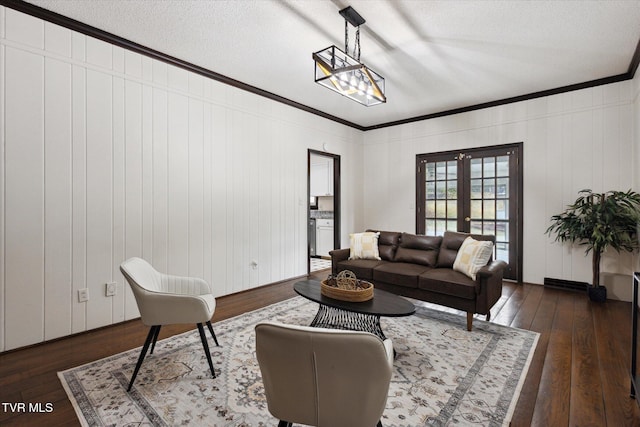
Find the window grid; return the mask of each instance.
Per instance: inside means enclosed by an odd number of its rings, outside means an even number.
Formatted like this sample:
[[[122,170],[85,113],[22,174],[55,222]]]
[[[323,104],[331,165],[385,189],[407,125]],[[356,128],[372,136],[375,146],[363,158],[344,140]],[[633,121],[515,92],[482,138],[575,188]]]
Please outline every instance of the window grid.
[[[427,162],[425,166],[425,234],[436,236],[443,235],[446,230],[457,231],[458,201],[458,165],[456,160],[447,161]]]

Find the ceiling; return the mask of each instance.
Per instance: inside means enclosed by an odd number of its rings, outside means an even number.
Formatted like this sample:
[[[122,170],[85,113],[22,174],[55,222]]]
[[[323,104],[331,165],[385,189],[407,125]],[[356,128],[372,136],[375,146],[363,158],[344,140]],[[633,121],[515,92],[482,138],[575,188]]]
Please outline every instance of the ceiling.
[[[640,0],[614,1],[527,1],[307,0],[163,1],[141,0],[28,0],[33,4],[268,92],[365,128],[620,75],[628,74],[640,37]],[[312,53],[333,45],[344,48],[344,20],[337,12],[350,4],[367,20],[361,28],[361,61],[386,78],[387,103],[370,107],[363,106],[314,83]],[[352,28],[350,46],[354,45]]]

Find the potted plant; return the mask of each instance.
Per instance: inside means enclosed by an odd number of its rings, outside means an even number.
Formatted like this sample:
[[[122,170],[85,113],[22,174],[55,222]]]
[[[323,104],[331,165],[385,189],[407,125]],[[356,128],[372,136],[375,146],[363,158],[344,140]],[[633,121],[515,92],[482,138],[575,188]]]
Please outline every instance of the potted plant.
[[[585,255],[592,251],[592,285],[588,289],[590,298],[595,301],[606,301],[606,288],[600,285],[600,264],[602,255],[607,248],[614,248],[618,253],[622,250],[632,252],[640,246],[636,237],[638,224],[640,220],[640,194],[630,190],[626,192],[618,191],[609,191],[605,193],[595,193],[588,189],[580,191],[577,200],[560,214],[551,217],[552,223],[545,232],[550,235],[556,234],[555,241],[575,243],[586,246]]]

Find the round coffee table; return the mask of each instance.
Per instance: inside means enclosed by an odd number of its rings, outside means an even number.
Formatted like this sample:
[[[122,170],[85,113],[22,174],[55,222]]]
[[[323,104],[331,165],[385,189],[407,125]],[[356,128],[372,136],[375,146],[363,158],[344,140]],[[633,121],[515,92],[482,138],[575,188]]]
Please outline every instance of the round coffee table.
[[[383,340],[387,339],[380,326],[380,317],[402,317],[414,314],[416,309],[413,303],[394,294],[374,288],[374,297],[370,300],[362,302],[351,302],[338,300],[322,295],[320,282],[316,280],[305,280],[294,284],[294,291],[304,297],[319,304],[319,309],[310,326],[337,329],[362,331],[371,332]]]

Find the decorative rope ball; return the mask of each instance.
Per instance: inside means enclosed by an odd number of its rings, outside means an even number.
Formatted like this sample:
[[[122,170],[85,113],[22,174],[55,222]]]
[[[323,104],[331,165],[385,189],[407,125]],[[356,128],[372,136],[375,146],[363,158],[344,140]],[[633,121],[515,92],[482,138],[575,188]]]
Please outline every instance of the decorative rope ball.
[[[352,271],[348,270],[344,270],[339,272],[336,278],[337,287],[341,289],[352,290],[356,290],[358,287],[358,280],[356,276]]]

